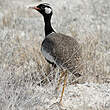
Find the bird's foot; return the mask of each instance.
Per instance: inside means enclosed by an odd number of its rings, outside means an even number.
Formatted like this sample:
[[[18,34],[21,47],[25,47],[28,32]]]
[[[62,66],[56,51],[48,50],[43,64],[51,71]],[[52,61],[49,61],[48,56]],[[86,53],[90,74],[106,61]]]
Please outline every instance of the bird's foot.
[[[52,104],[49,108],[54,109],[52,108],[56,108],[56,110],[66,110],[66,109],[62,103],[63,102],[56,102]]]

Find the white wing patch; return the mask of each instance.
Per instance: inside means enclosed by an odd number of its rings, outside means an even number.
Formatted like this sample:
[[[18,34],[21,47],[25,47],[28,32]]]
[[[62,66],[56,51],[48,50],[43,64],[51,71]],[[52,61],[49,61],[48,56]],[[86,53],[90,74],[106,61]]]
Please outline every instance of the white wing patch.
[[[51,62],[54,62],[54,58],[49,54],[51,53],[46,52],[44,48],[42,46],[41,51],[42,53],[45,58]]]
[[[52,10],[50,9],[52,8],[49,8],[45,7],[45,12],[46,14],[50,14]]]

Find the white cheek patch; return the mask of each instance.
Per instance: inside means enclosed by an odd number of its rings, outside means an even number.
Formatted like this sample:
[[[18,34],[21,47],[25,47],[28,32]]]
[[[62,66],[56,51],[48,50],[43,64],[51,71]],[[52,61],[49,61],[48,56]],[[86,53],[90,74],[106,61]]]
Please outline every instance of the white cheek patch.
[[[52,10],[50,9],[52,8],[47,8],[46,6],[45,11],[45,13],[48,14],[50,14]]]

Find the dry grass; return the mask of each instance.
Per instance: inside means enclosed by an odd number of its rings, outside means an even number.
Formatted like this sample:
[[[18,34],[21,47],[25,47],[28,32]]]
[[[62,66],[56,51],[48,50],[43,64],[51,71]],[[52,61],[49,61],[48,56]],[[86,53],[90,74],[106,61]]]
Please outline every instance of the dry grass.
[[[17,1],[10,3],[6,0],[7,1],[0,1],[2,3],[1,7],[3,8],[0,13],[3,13],[3,16],[0,17],[0,70],[0,104],[1,110],[12,110],[10,109],[16,110],[16,106],[14,109],[14,105],[18,106],[24,104],[25,106],[26,101],[31,100],[29,104],[32,106],[31,104],[36,96],[36,91],[39,89],[38,84],[46,88],[51,87],[55,88],[59,77],[59,70],[54,70],[45,60],[41,53],[40,48],[43,38],[42,39],[43,33],[41,16],[37,15],[34,15],[35,13],[24,8],[24,3],[20,8],[18,3],[16,8],[10,6],[13,5],[14,7],[14,3],[17,3]],[[95,16],[95,20],[99,22],[99,24],[90,20],[90,23],[86,16],[87,14],[85,6],[81,5],[75,6],[76,7],[71,6],[71,8],[67,7],[67,8],[63,7],[63,5],[61,9],[58,7],[59,11],[55,13],[58,15],[62,14],[62,18],[59,18],[60,24],[57,23],[58,19],[55,16],[56,20],[52,22],[58,31],[60,27],[61,32],[68,33],[73,36],[78,40],[82,47],[83,60],[82,62],[84,65],[83,76],[79,83],[89,82],[90,83],[94,82],[95,83],[110,83],[110,48],[109,37],[109,30],[107,26],[109,26],[102,21],[108,19],[103,16],[105,13],[109,18],[109,13],[106,8],[106,4],[110,2],[106,1],[105,5],[105,10],[104,12],[103,3],[99,6],[97,2],[92,4],[90,10],[90,14],[91,12]],[[91,30],[86,30],[92,25],[96,27],[95,31]],[[68,17],[61,11],[62,9],[68,9],[64,11],[66,13],[70,10]],[[102,7],[102,14],[97,12],[100,12],[97,7],[97,6]],[[74,21],[69,21],[70,17],[72,20],[75,14],[77,15]],[[89,7],[90,1],[84,4]],[[83,17],[81,13],[86,13]],[[53,92],[47,90],[46,93]],[[84,110],[89,110],[85,106]],[[64,19],[65,15],[68,19]],[[75,9],[74,14],[72,9]],[[31,96],[32,95],[31,99],[27,99]],[[31,3],[33,1],[27,1]],[[7,6],[7,11],[5,7],[5,6]],[[97,107],[96,110],[100,110]],[[97,9],[94,11],[95,7]],[[87,26],[84,25],[87,23]],[[68,30],[65,29],[68,27]],[[53,84],[54,82],[54,86],[52,86]],[[110,22],[107,23],[110,24]]]

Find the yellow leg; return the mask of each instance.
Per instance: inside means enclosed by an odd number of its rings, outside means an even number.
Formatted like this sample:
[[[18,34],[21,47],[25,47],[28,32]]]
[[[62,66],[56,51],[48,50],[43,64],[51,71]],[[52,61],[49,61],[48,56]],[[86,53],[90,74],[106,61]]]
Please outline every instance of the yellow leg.
[[[64,83],[62,91],[60,100],[60,104],[61,104],[63,95],[64,94],[64,90],[66,86],[67,76],[67,70],[65,73],[64,79]]]
[[[61,72],[61,75],[56,88],[56,92],[58,90],[61,82],[62,78],[65,74],[65,72]]]

